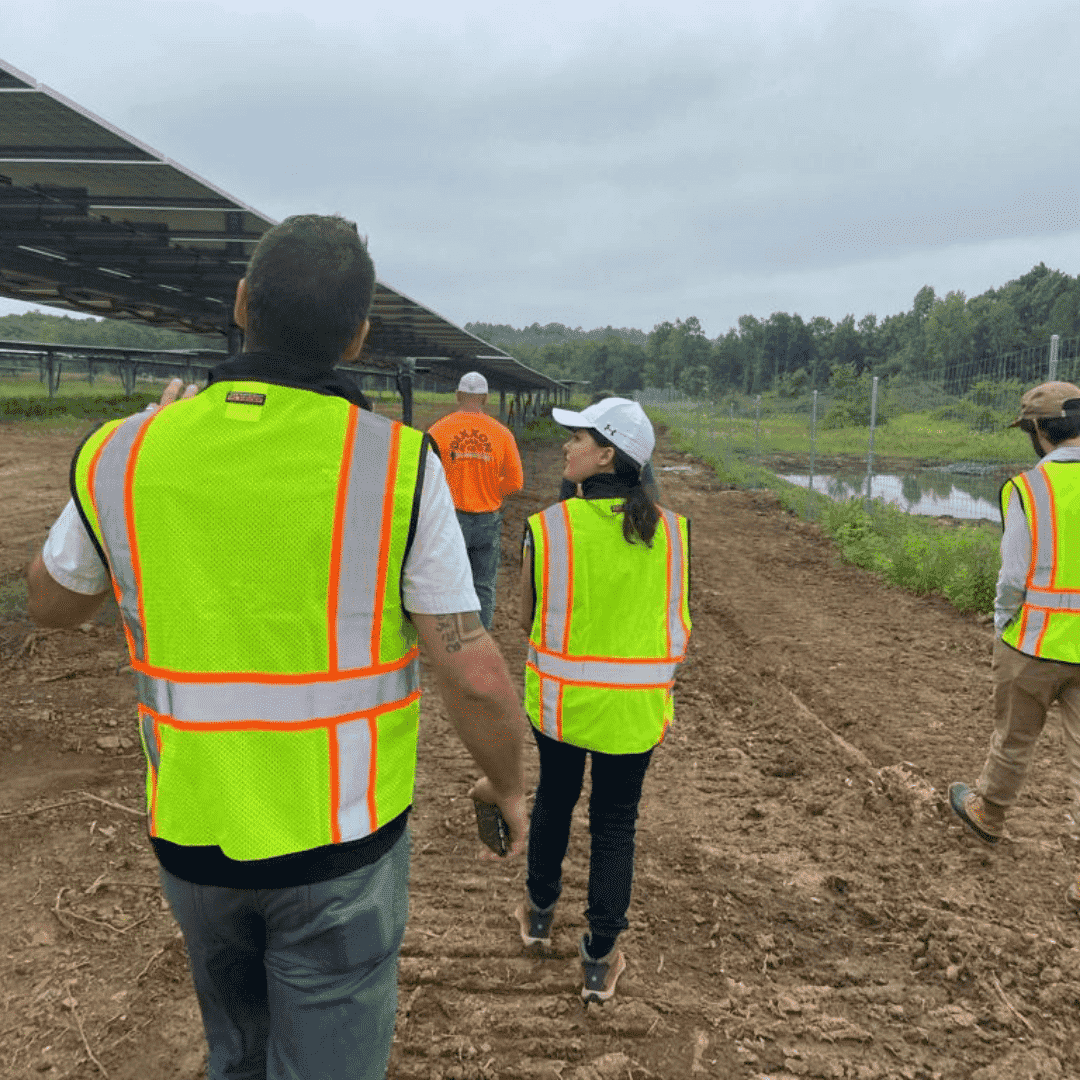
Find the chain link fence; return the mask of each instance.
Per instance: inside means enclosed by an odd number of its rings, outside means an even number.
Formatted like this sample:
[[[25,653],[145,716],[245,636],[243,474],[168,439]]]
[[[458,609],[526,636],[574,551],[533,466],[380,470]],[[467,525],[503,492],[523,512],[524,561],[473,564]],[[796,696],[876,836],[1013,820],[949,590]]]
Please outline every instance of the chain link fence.
[[[841,367],[822,390],[791,386],[755,395],[723,392],[692,398],[671,387],[635,391],[634,396],[653,418],[669,425],[689,452],[710,460],[725,481],[746,488],[786,488],[787,503],[811,519],[820,515],[820,500],[864,499],[868,508],[880,503],[891,504],[907,513],[967,521],[999,521],[998,493],[1004,480],[1030,467],[1036,460],[1027,435],[1009,426],[1018,413],[1020,396],[1033,385],[1053,379],[1076,382],[1080,377],[1080,338],[1060,340],[1055,336],[1046,345],[973,361],[970,357],[913,374],[880,376]]]

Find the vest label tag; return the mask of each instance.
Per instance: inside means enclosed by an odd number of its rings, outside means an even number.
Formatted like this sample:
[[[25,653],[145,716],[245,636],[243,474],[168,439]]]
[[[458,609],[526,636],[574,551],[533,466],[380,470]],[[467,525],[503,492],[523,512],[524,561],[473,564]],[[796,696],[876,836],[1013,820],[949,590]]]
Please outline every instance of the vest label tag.
[[[230,391],[225,398],[226,403],[236,403],[260,406],[264,405],[266,398],[265,394],[237,391]]]

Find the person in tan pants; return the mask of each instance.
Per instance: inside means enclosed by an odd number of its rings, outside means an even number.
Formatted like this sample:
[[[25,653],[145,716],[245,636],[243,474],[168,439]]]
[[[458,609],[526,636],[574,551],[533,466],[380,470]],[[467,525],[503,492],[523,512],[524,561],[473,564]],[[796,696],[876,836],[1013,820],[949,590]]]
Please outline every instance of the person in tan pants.
[[[985,764],[974,788],[957,781],[949,787],[950,807],[967,829],[986,845],[997,845],[1003,836],[1006,813],[1016,804],[1032,762],[1037,741],[1052,702],[1060,705],[1069,780],[1080,805],[1080,388],[1070,383],[1052,382],[1035,387],[1022,397],[1020,417],[1013,423],[1028,434],[1040,462],[1033,469],[1006,482],[1001,493],[1003,532],[996,599],[993,662],[995,726]],[[1069,885],[1066,900],[1080,914],[1080,875]]]

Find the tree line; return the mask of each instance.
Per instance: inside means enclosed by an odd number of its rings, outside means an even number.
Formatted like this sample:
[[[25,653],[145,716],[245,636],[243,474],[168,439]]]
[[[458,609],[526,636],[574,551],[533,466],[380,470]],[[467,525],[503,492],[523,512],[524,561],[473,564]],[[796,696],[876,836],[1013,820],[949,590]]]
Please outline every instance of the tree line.
[[[1045,346],[1053,333],[1062,337],[1064,359],[1072,355],[1080,343],[1080,279],[1039,264],[1021,277],[970,299],[957,290],[939,297],[929,284],[917,291],[910,310],[879,319],[870,313],[857,321],[852,313],[837,322],[818,315],[806,321],[798,314],[775,312],[764,320],[747,314],[724,334],[709,340],[696,316],[659,323],[650,331],[610,326],[589,330],[551,323],[518,329],[504,324],[466,322],[465,329],[506,350],[529,366],[555,378],[578,380],[624,394],[649,386],[674,387],[691,396],[773,393],[795,397],[812,388],[826,389],[874,375],[903,376],[912,382],[943,376],[949,393],[965,393],[988,377],[985,359],[1030,350],[1033,354],[1002,370],[999,377],[1031,383],[1045,373]],[[0,317],[0,339],[154,349],[220,349],[222,338],[191,335],[120,320],[75,318],[34,312]]]
[[[939,297],[929,284],[917,291],[910,310],[879,319],[872,313],[857,320],[850,314],[837,322],[818,315],[806,321],[798,314],[775,312],[766,319],[744,314],[727,333],[709,340],[696,316],[659,323],[649,332],[622,329],[572,330],[555,323],[518,330],[500,324],[466,323],[466,329],[511,352],[524,363],[555,378],[583,380],[624,394],[648,386],[675,387],[691,396],[766,393],[792,396],[869,374],[907,377],[914,381],[943,375],[951,392],[965,393],[974,382],[986,378],[985,360],[1045,345],[1053,334],[1060,334],[1066,349],[1075,349],[1080,331],[1080,279],[1039,264],[1021,277],[970,299],[957,290]],[[1031,382],[1046,369],[1041,355],[1003,369],[1002,376]]]
[[[223,338],[218,335],[205,336],[158,328],[128,320],[84,318],[30,311],[26,313],[0,316],[0,340],[124,348],[174,350],[209,349],[223,349]]]

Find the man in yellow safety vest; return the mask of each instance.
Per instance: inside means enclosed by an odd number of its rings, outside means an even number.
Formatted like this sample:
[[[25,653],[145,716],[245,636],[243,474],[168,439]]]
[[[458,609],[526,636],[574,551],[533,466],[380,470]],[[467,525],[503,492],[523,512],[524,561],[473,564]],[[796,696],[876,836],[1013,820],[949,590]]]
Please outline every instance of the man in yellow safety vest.
[[[88,619],[111,589],[119,605],[137,686],[139,730],[145,755],[148,828],[166,897],[184,934],[209,1046],[209,1077],[381,1078],[386,1072],[396,1013],[397,955],[408,911],[408,813],[413,799],[420,695],[418,641],[424,645],[455,730],[484,773],[476,794],[499,805],[509,825],[512,855],[524,848],[525,822],[522,747],[527,722],[503,660],[481,623],[465,546],[440,461],[422,432],[373,414],[364,397],[332,368],[359,355],[368,331],[375,269],[354,224],[339,217],[291,217],[261,238],[236,292],[235,321],[246,331],[244,352],[215,367],[204,391],[170,385],[160,407],[100,426],[79,446],[72,464],[72,498],[29,571],[29,613],[42,626],[71,627]]]
[[[1022,398],[1020,415],[1013,425],[1027,432],[1039,461],[1034,468],[1004,483],[1000,496],[1003,530],[995,610],[996,637],[993,656],[995,727],[984,768],[974,788],[958,781],[949,787],[950,806],[969,832],[988,845],[997,845],[1003,835],[1006,811],[1015,805],[1033,759],[1035,745],[1052,702],[1059,702],[1071,785],[1080,800],[1080,388],[1068,382],[1049,382],[1029,390]],[[1080,912],[1080,881],[1071,882],[1066,896],[1070,905]]]

